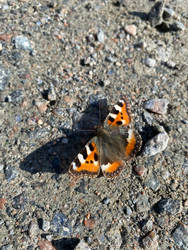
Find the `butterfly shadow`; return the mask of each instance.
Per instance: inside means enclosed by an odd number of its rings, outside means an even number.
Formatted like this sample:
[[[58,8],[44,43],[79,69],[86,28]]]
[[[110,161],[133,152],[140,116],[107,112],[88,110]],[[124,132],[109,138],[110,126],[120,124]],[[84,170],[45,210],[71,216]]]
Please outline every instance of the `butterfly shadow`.
[[[92,103],[88,106],[79,120],[73,123],[73,128],[71,129],[62,128],[62,132],[66,135],[56,139],[47,143],[41,147],[29,154],[20,164],[20,168],[33,174],[40,172],[49,172],[57,174],[64,174],[68,172],[69,165],[84,146],[92,137],[96,135],[96,128],[102,124],[106,117],[108,112],[107,99],[102,99]]]

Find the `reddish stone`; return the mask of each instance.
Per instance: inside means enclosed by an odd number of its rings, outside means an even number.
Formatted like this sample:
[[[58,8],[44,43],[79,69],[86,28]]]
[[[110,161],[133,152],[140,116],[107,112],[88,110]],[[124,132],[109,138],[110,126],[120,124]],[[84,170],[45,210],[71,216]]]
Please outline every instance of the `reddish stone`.
[[[6,202],[6,199],[4,198],[0,198],[0,209],[4,209],[4,206]]]

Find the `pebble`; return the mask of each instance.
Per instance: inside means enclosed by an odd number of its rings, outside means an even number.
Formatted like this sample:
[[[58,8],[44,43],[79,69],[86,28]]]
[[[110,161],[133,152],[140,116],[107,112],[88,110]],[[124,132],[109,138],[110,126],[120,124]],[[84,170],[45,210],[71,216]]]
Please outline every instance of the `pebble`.
[[[3,124],[5,116],[4,118],[4,110],[2,109],[0,109],[0,126]]]
[[[142,230],[144,233],[148,233],[148,232],[152,231],[153,226],[153,222],[151,218],[148,218],[146,219],[141,222],[141,226]]]
[[[97,34],[97,39],[100,43],[104,43],[105,39],[105,37],[104,32],[100,29]]]
[[[27,199],[24,192],[22,192],[22,193],[14,197],[13,200],[12,207],[16,209],[20,209],[18,210],[23,209],[24,209],[24,207],[27,201]]]
[[[22,90],[16,90],[14,91],[9,95],[5,97],[5,102],[7,102],[15,104],[20,104],[22,103],[24,99],[24,95]]]
[[[135,165],[137,166],[134,166],[134,170],[137,175],[141,177],[142,175],[143,177],[146,172],[146,168],[143,166],[137,165],[139,166]]]
[[[46,232],[49,231],[50,227],[50,221],[44,220],[42,220],[42,230]]]
[[[2,245],[1,250],[13,250],[14,248],[12,244],[8,244],[3,246]]]
[[[18,175],[18,173],[16,169],[10,166],[6,166],[4,170],[5,177],[7,180],[9,182],[15,179]]]
[[[53,218],[51,222],[51,229],[53,232],[54,233],[60,236],[65,237],[70,236],[72,232],[72,227],[71,229],[70,223],[67,217],[62,213],[56,213]]]
[[[181,202],[178,200],[174,200],[170,198],[163,198],[153,207],[155,207],[155,211],[160,214],[169,214],[174,215],[179,213],[180,211],[181,213],[182,205],[181,207]]]
[[[156,60],[152,58],[148,57],[145,59],[145,64],[149,67],[154,67],[156,64]]]
[[[151,99],[145,102],[144,104],[144,108],[150,111],[158,114],[162,114],[163,115],[167,113],[167,110],[169,102],[167,99],[160,99],[154,98],[156,99]]]
[[[155,136],[145,144],[145,145],[142,152],[143,156],[153,156],[165,150],[168,144],[169,138],[168,134],[166,132],[162,132],[160,133]]]
[[[8,85],[9,81],[9,75],[8,70],[6,70],[1,64],[0,66],[0,91],[4,90],[7,85]]]
[[[33,221],[32,221],[29,226],[28,232],[30,237],[32,238],[36,238],[38,236],[39,232],[39,228],[37,222]]]
[[[86,215],[86,217],[84,219],[84,226],[89,229],[94,229],[95,225],[95,220],[89,216],[91,215],[90,214]]]
[[[184,24],[180,23],[182,22],[176,21],[175,21],[172,26],[172,29],[176,31],[180,31],[178,30],[183,31],[185,30],[185,28]]]
[[[88,245],[84,240],[81,240],[77,246],[76,246],[75,250],[91,250],[91,249]]]
[[[106,236],[108,240],[110,245],[110,249],[120,249],[122,244],[122,240],[121,233],[119,229],[115,227],[111,227],[111,229],[105,233]]]
[[[125,31],[129,34],[133,36],[135,36],[137,32],[137,27],[134,25],[126,25],[125,27]]]
[[[145,183],[145,184],[149,189],[150,187],[153,191],[157,191],[158,190],[160,186],[160,182],[158,178],[155,176],[153,175],[149,177],[148,178]]]
[[[6,204],[7,200],[4,198],[0,198],[0,210],[4,209],[4,205]]]
[[[151,231],[145,238],[144,237],[142,241],[144,248],[144,249],[149,250],[158,250],[158,235],[153,231]]]
[[[47,108],[48,108],[47,103],[48,102],[37,101],[36,99],[35,104],[38,109],[40,113],[42,113],[46,112]]]
[[[150,125],[154,124],[153,123],[153,118],[149,112],[145,111],[144,110],[143,116],[144,120]]]
[[[164,11],[165,5],[165,1],[157,1],[152,7],[149,13],[148,14],[148,20],[149,20],[152,27],[155,27],[159,25],[163,22],[162,16]]]
[[[136,211],[139,212],[147,212],[150,208],[150,204],[147,196],[145,195],[140,194],[137,199],[136,204]]]
[[[38,245],[38,246],[40,249],[41,250],[56,250],[56,249],[52,244],[50,241],[46,240],[39,240]]]
[[[55,101],[56,99],[56,94],[55,89],[53,84],[50,84],[50,87],[48,91],[48,100],[51,101]]]
[[[168,20],[172,17],[175,16],[175,11],[171,8],[165,7],[163,11],[163,18],[164,20]]]
[[[15,45],[15,48],[30,51],[28,52],[32,52],[32,50],[30,42],[27,37],[23,36],[19,35],[21,36],[17,36],[13,38],[13,41]]]
[[[172,235],[173,239],[175,243],[179,248],[183,250],[187,250],[188,248],[188,225],[186,225],[182,223],[175,229],[175,230]]]
[[[130,216],[132,213],[132,209],[128,206],[126,206],[123,210],[123,212],[126,214],[124,215]]]
[[[107,197],[103,199],[102,202],[103,204],[108,205],[110,203],[110,199]]]

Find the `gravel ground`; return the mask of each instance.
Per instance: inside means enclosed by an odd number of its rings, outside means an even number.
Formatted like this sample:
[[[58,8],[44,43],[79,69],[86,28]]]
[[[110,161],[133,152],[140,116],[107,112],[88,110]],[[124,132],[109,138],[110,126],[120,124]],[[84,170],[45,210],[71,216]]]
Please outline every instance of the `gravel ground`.
[[[112,0],[52,1],[0,0],[0,7],[0,145],[0,250],[21,249],[137,249],[184,249],[188,249],[188,181],[188,116],[187,112],[188,88],[187,82],[188,62],[188,7],[187,0],[169,0],[165,4],[147,0]],[[109,106],[113,105],[124,94],[130,101],[135,126],[143,140],[142,151],[132,160],[127,162],[126,167],[118,178],[108,179],[102,176],[92,179],[85,177],[72,184],[68,172],[69,165],[84,144],[93,134],[88,131],[97,122],[100,104],[104,104],[101,109],[105,116]]]

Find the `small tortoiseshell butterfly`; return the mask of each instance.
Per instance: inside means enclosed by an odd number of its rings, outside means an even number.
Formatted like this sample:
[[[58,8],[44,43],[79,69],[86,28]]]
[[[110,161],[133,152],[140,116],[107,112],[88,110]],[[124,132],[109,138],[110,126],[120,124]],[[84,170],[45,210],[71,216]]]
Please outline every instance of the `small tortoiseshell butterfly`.
[[[97,136],[93,137],[85,146],[70,165],[69,172],[71,175],[79,177],[83,175],[87,175],[91,177],[95,177],[99,175],[101,169],[105,177],[114,177],[118,175],[125,166],[124,160],[128,159],[135,155],[139,150],[141,146],[141,139],[139,135],[135,130],[130,127],[131,123],[130,108],[126,98],[121,98],[108,115],[102,127],[97,128]]]

